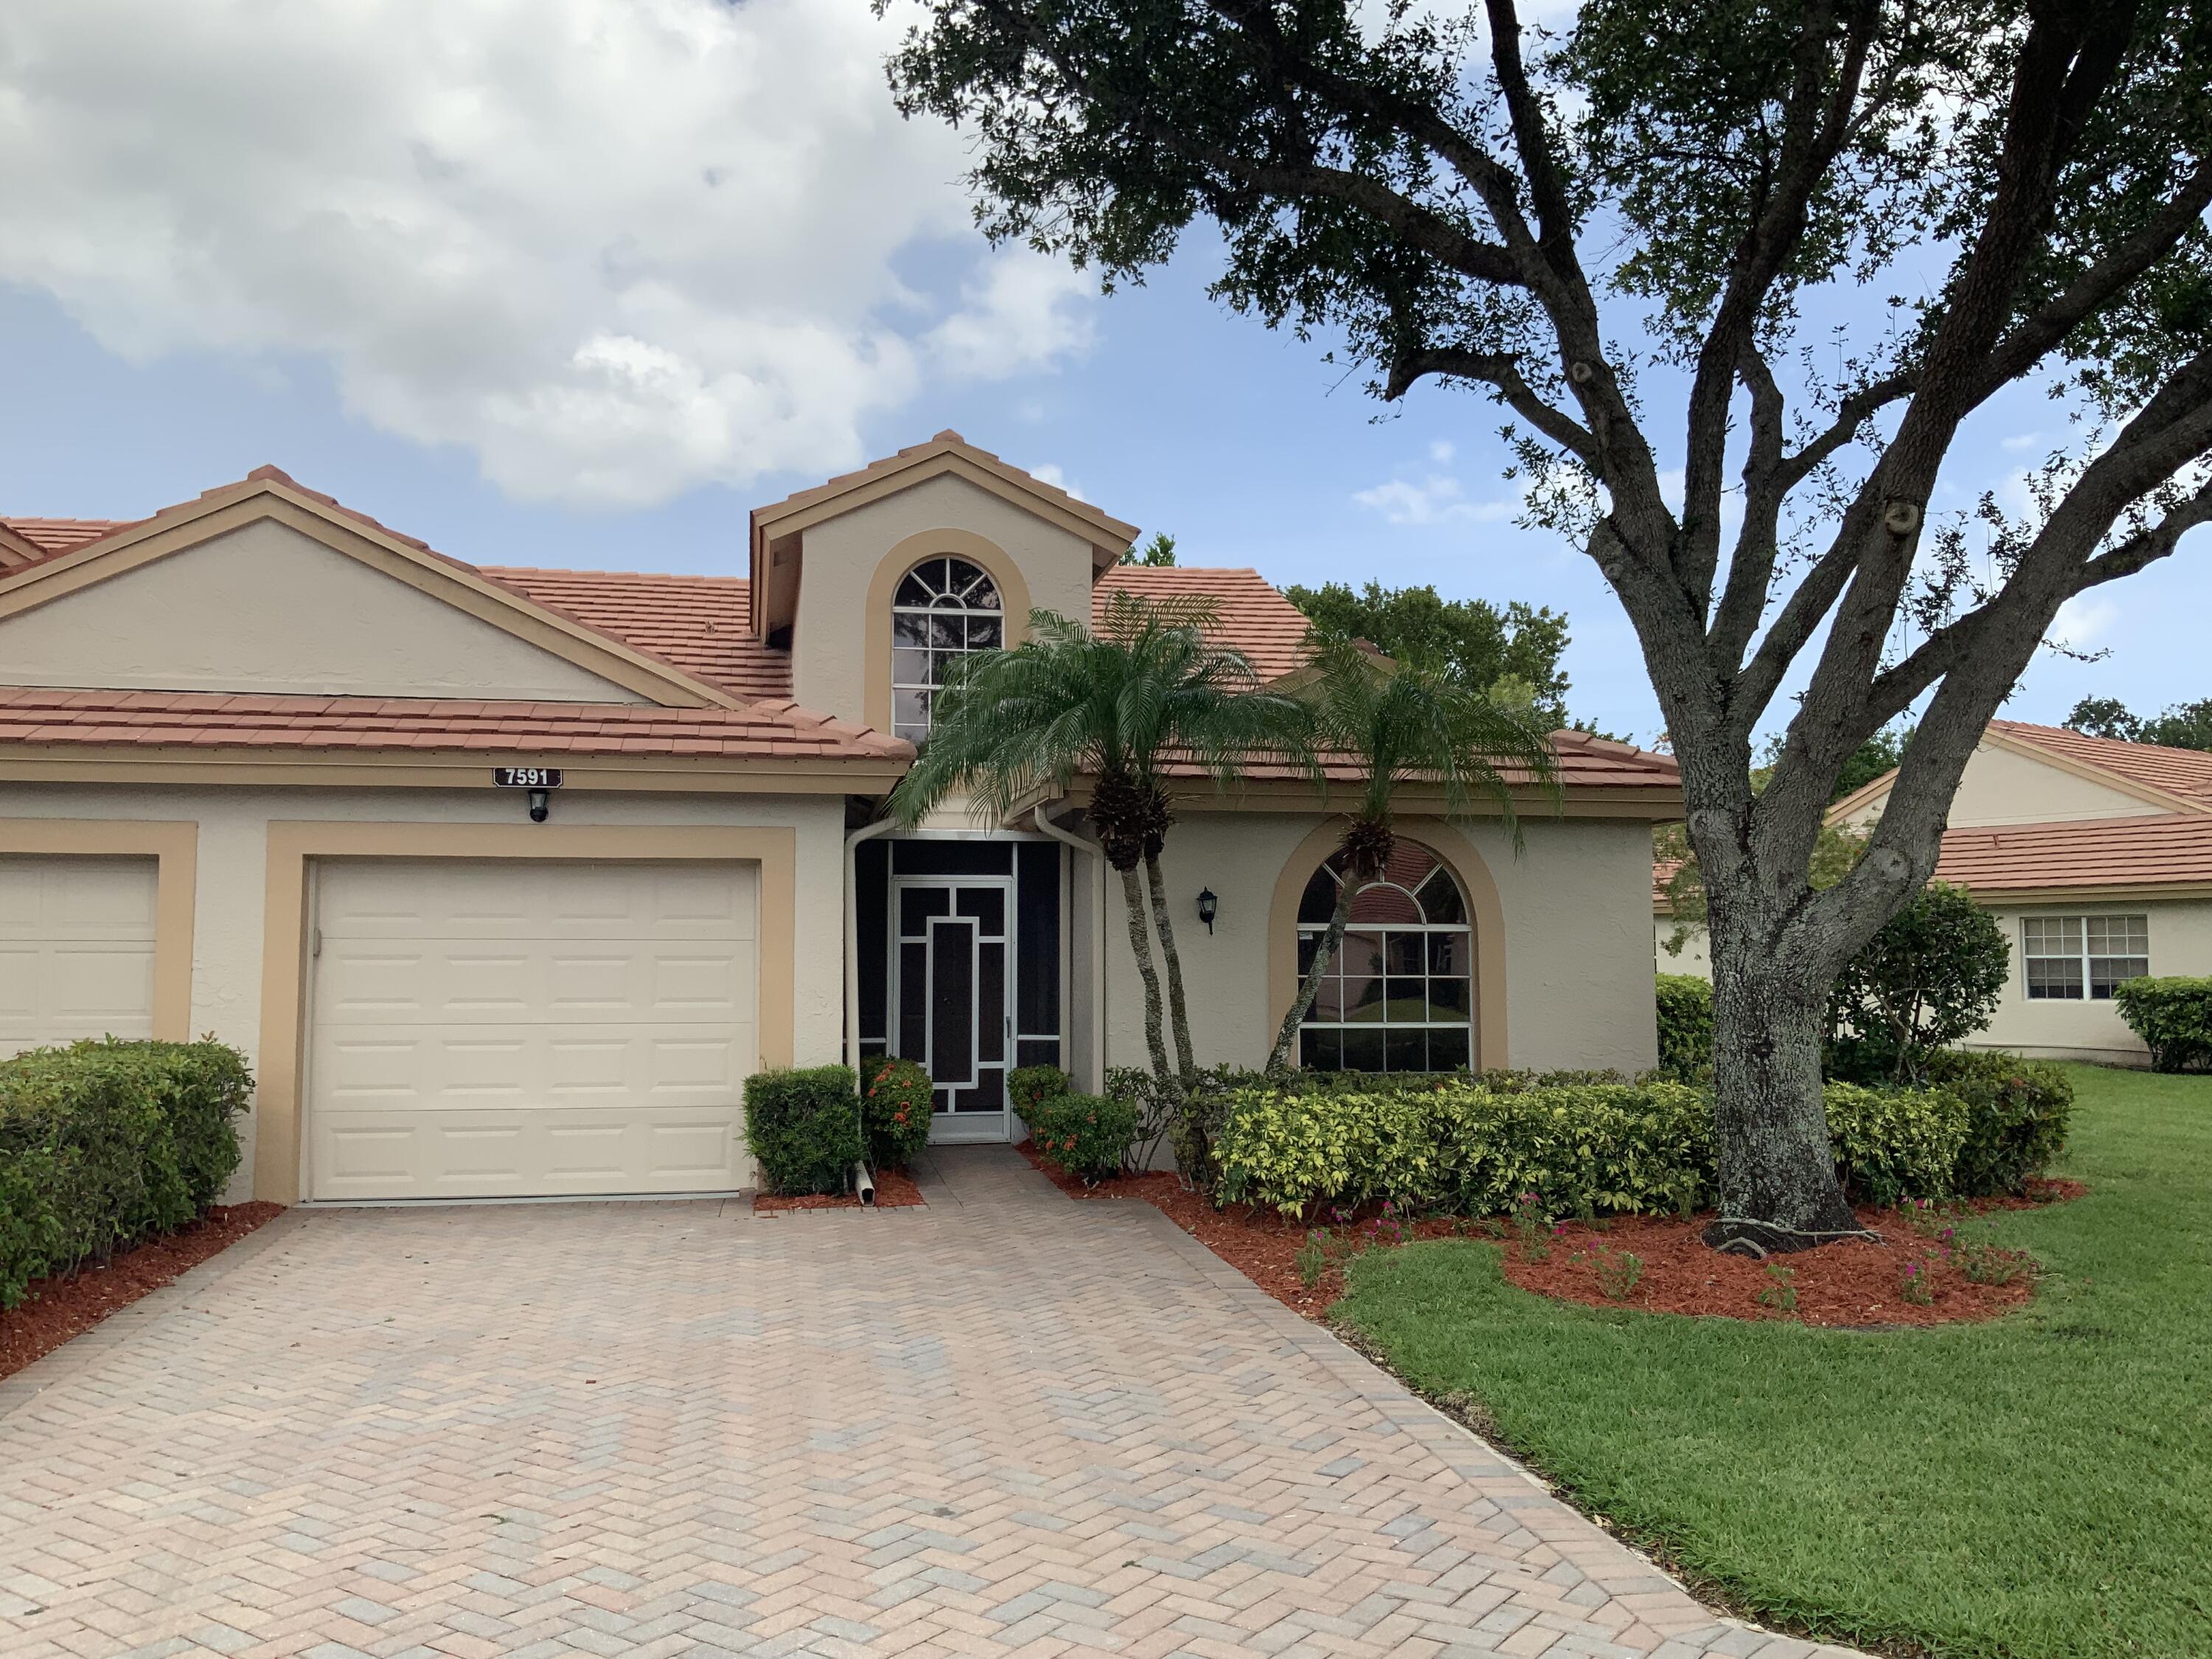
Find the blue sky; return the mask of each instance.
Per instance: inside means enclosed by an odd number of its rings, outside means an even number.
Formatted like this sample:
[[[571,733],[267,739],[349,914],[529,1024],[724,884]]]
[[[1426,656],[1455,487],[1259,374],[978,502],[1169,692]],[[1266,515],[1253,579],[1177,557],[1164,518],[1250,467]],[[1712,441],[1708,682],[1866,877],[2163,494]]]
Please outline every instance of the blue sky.
[[[362,0],[388,27],[339,39],[257,27],[250,4],[173,9],[142,0],[22,0],[0,19],[0,137],[44,165],[0,190],[0,513],[133,517],[267,463],[474,562],[724,572],[741,569],[745,509],[947,426],[1137,523],[1175,533],[1185,563],[1252,564],[1277,582],[1376,580],[1565,610],[1576,714],[1648,742],[1658,726],[1632,636],[1589,561],[1551,536],[1516,527],[1492,405],[1429,387],[1385,411],[1313,345],[1227,314],[1204,295],[1213,251],[1202,238],[1148,285],[1106,297],[1045,261],[990,254],[965,226],[955,144],[901,125],[878,108],[881,32],[819,0],[769,0],[735,15],[701,0],[639,0],[640,39],[613,38],[595,0],[456,0],[431,15],[421,0]],[[2040,661],[2008,712],[2051,721],[2092,691],[2149,708],[2212,693],[2197,635],[2212,597],[2202,544],[2070,613],[2069,632],[2106,661]],[[2064,433],[2050,404],[2021,392],[1977,423],[1948,479],[1957,506],[2015,476]],[[860,67],[828,89],[791,92],[777,64],[831,52]],[[413,20],[437,44],[421,58],[380,43]],[[243,53],[256,75],[226,86],[217,70]]]

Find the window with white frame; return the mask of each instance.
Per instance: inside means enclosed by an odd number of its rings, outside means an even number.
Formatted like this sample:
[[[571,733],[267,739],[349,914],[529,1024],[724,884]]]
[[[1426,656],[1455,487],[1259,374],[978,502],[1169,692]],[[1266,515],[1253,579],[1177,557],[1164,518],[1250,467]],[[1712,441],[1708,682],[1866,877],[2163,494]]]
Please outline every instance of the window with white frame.
[[[1327,969],[1300,1034],[1300,1064],[1317,1071],[1445,1072],[1467,1068],[1473,1062],[1473,934],[1467,903],[1451,872],[1426,847],[1400,838],[1381,876],[1355,892],[1342,945]],[[1303,980],[1319,950],[1340,894],[1345,860],[1340,851],[1327,860],[1309,881],[1297,913],[1297,970]]]
[[[2030,916],[2023,920],[2022,952],[2026,992],[2030,1000],[2110,1000],[2119,982],[2149,973],[2147,915]]]
[[[919,743],[928,733],[933,699],[951,664],[968,653],[1000,648],[1004,641],[1003,605],[991,575],[967,560],[935,556],[919,564],[903,578],[893,597],[893,729],[899,738]]]

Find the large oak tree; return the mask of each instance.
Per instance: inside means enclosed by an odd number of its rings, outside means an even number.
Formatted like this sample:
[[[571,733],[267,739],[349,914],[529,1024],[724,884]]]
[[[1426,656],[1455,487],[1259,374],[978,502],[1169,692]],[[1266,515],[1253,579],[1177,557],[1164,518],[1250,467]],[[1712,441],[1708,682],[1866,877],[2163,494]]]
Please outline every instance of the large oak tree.
[[[902,107],[961,123],[977,140],[973,177],[983,228],[1129,278],[1166,259],[1193,222],[1212,221],[1227,245],[1218,296],[1271,324],[1330,332],[1393,400],[1428,378],[1502,404],[1535,518],[1575,536],[1632,618],[1682,773],[1688,827],[1709,898],[1723,1218],[1714,1238],[1803,1246],[1854,1226],[1832,1175],[1819,1081],[1821,1012],[1836,972],[1929,878],[1955,785],[1980,733],[2073,596],[2162,559],[2212,508],[2200,463],[2212,447],[2211,0],[1589,0],[1557,39],[1525,28],[1513,0],[1371,6],[1345,0],[920,0],[925,15],[890,67]],[[2081,421],[2034,477],[2031,512],[1934,513],[1962,427],[2022,380],[2053,391]],[[1845,879],[1816,890],[1807,873],[1834,782],[1859,744],[1911,708],[1919,715],[1880,829]],[[1754,731],[1784,720],[1786,741],[1766,788],[1753,791]]]

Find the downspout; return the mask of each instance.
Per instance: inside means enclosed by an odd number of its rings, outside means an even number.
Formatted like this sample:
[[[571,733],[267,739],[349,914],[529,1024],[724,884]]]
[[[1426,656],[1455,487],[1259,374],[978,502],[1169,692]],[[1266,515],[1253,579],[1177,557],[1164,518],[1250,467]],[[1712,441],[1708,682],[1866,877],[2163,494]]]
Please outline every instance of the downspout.
[[[880,836],[896,827],[896,819],[878,818],[846,835],[843,853],[844,922],[843,928],[845,1060],[858,1077],[860,1069],[857,910],[857,848],[861,842]],[[874,1183],[864,1158],[856,1163],[853,1176],[854,1188],[865,1206],[874,1201]],[[866,1119],[860,1098],[856,1092],[855,1109],[862,1145],[866,1146]]]
[[[1093,1087],[1103,1091],[1106,1048],[1106,951],[1103,889],[1101,883],[1101,904],[1092,928],[1093,960],[1091,983],[1092,1004],[1091,1037]],[[1040,803],[1033,809],[1032,820],[1042,832],[1081,854],[1095,859],[1103,857],[1099,848],[1056,824],[1049,815],[1047,803]]]

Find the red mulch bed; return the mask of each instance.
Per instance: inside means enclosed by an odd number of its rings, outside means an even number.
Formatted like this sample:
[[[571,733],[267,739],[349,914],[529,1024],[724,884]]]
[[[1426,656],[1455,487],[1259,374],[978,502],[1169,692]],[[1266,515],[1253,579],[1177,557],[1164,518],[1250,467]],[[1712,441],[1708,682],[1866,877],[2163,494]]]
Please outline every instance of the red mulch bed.
[[[2033,1291],[2032,1265],[2002,1285],[1974,1283],[1957,1253],[1939,1240],[1921,1236],[1899,1212],[1863,1209],[1860,1221],[1884,1237],[1884,1244],[1843,1243],[1764,1263],[1712,1251],[1698,1237],[1709,1218],[1616,1218],[1591,1227],[1569,1222],[1540,1241],[1548,1254],[1534,1261],[1503,1227],[1446,1218],[1401,1224],[1365,1214],[1331,1232],[1360,1248],[1385,1248],[1413,1238],[1486,1237],[1506,1239],[1505,1277],[1518,1288],[1592,1305],[1748,1319],[1783,1319],[1823,1327],[1920,1326],[1990,1318],[2023,1304]],[[1119,1176],[1087,1187],[1024,1143],[1018,1150],[1073,1198],[1133,1198],[1152,1203],[1270,1295],[1306,1317],[1319,1319],[1344,1291],[1343,1261],[1332,1260],[1309,1289],[1296,1259],[1310,1230],[1269,1212],[1237,1204],[1217,1209],[1167,1171]],[[2017,1209],[2076,1198],[2087,1189],[2079,1182],[2032,1182],[2027,1197],[1981,1200],[1973,1210]],[[1624,1250],[1641,1258],[1641,1270],[1625,1297],[1610,1297],[1600,1274]],[[1904,1293],[1908,1263],[1929,1289],[1927,1304],[1906,1301]]]
[[[106,1264],[87,1263],[71,1273],[33,1282],[17,1308],[0,1313],[0,1379],[12,1375],[107,1317],[213,1256],[283,1212],[283,1205],[258,1201],[232,1206],[215,1206],[203,1219],[174,1233],[161,1236],[114,1255]]]
[[[775,1213],[791,1211],[862,1208],[858,1198],[851,1194],[821,1194],[786,1197],[757,1193],[753,1206],[756,1213]],[[915,1182],[907,1174],[897,1171],[879,1171],[875,1174],[876,1193],[875,1207],[884,1208],[922,1206],[926,1201]]]

